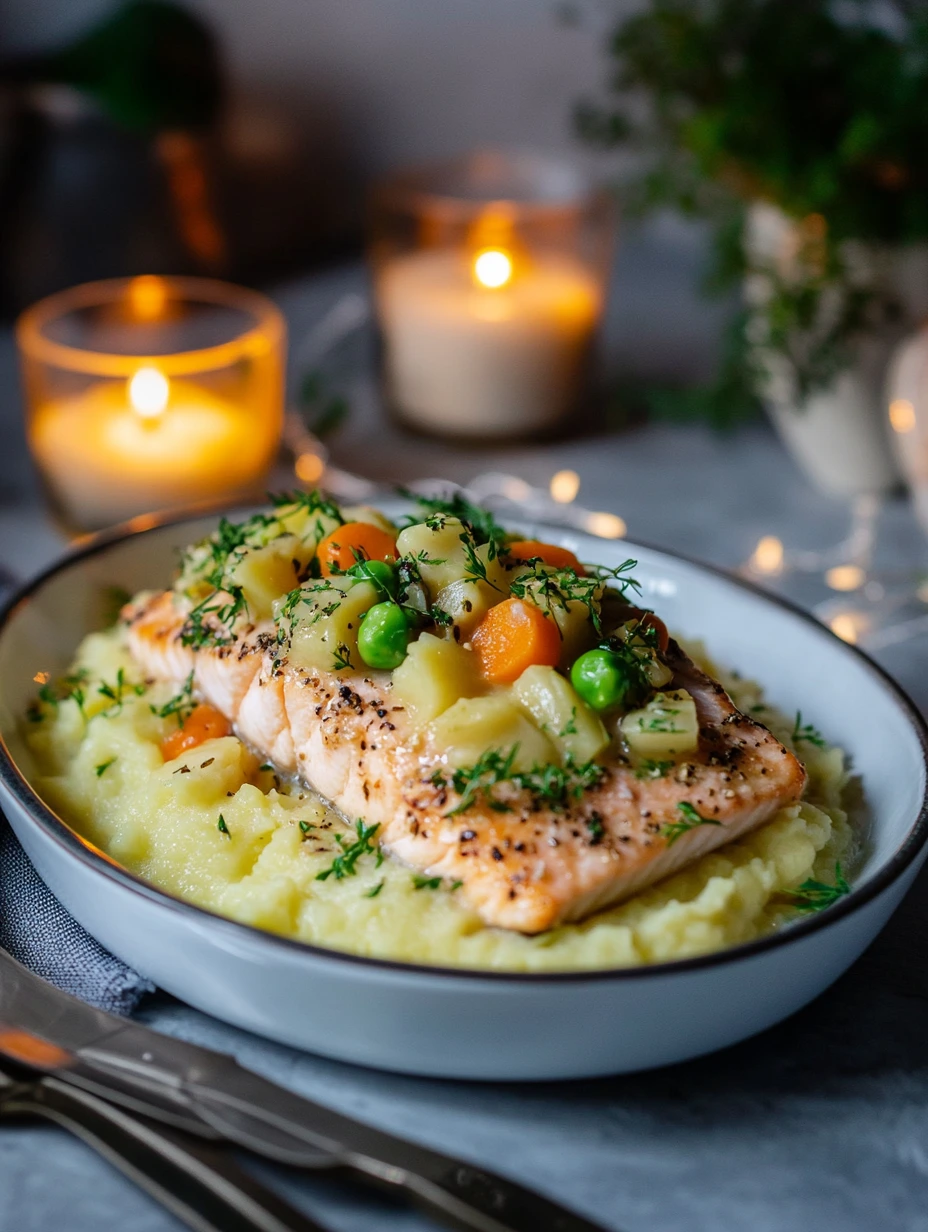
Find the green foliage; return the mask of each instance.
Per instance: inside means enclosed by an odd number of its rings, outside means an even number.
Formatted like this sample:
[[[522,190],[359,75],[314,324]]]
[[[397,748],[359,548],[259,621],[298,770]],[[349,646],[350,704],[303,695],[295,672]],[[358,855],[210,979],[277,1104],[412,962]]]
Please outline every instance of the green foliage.
[[[716,290],[733,285],[748,269],[744,243],[745,205],[759,201],[775,205],[799,224],[800,249],[790,273],[763,264],[768,296],[734,322],[715,386],[685,393],[657,390],[649,399],[653,412],[671,418],[704,418],[726,427],[751,413],[764,386],[750,360],[753,342],[787,360],[798,404],[827,384],[849,363],[854,338],[895,309],[884,293],[850,269],[847,242],[899,246],[928,239],[928,164],[923,153],[928,121],[928,6],[908,0],[889,0],[882,6],[859,0],[675,0],[653,0],[647,9],[620,21],[611,37],[613,103],[582,106],[577,118],[581,133],[601,145],[628,145],[643,154],[643,171],[629,190],[629,204],[637,213],[669,206],[713,221],[716,241],[710,285]]]

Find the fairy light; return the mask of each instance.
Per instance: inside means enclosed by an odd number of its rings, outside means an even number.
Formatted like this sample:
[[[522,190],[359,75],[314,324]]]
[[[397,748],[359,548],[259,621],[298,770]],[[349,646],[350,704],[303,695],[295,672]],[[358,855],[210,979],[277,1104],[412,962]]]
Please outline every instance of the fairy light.
[[[894,431],[899,434],[905,434],[914,430],[916,421],[914,404],[907,399],[899,398],[893,400],[889,406],[889,415],[890,423]]]
[[[586,529],[593,534],[606,539],[617,539],[624,538],[627,532],[627,527],[625,521],[617,515],[605,512],[590,512],[585,519]]]
[[[492,289],[497,289],[505,286],[512,279],[513,267],[512,260],[508,253],[500,249],[488,249],[479,253],[474,260],[473,268],[474,276],[479,285]]]
[[[758,542],[751,559],[750,564],[757,573],[770,576],[776,575],[782,572],[784,561],[784,549],[781,540],[775,536],[769,535],[761,538]]]
[[[294,470],[297,477],[302,481],[310,484],[318,482],[322,477],[325,467],[323,460],[317,453],[306,451],[297,457],[294,464]]]
[[[829,626],[833,633],[849,644],[856,644],[861,630],[853,614],[849,613],[838,613],[830,619]]]
[[[557,472],[551,478],[549,488],[552,499],[561,504],[568,504],[575,500],[579,492],[580,486],[580,476],[573,470],[566,469]]]
[[[847,592],[858,589],[864,582],[866,578],[865,572],[860,566],[852,564],[833,566],[825,574],[825,580],[828,586],[836,591]]]

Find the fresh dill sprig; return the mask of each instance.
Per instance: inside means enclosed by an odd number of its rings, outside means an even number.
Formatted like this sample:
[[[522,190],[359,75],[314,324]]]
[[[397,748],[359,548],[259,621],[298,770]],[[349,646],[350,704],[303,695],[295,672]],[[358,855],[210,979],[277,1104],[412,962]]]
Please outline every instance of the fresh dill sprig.
[[[515,771],[515,763],[519,746],[515,744],[506,754],[497,749],[486,750],[473,766],[456,768],[451,774],[451,785],[461,798],[456,806],[445,815],[450,816],[465,812],[481,797],[489,808],[498,812],[511,812],[511,806],[494,794],[493,787],[510,782],[514,787],[528,792],[536,808],[546,807],[556,811],[565,811],[572,800],[579,799],[584,792],[598,785],[606,771],[593,761],[579,765],[569,755],[563,766],[552,764],[542,765],[536,764],[528,771]],[[436,786],[447,786],[443,773],[438,769],[431,778]]]
[[[660,831],[661,836],[666,838],[668,847],[673,845],[681,836],[703,825],[713,825],[718,826],[722,824],[719,820],[703,817],[691,803],[683,801],[677,804],[677,809],[681,815],[681,820],[665,824]]]
[[[108,717],[117,715],[122,711],[125,699],[127,695],[141,696],[146,690],[146,684],[132,684],[125,679],[125,672],[123,668],[118,668],[116,680],[112,686],[102,681],[97,690],[99,695],[111,701],[112,705],[105,710],[101,712],[101,717]]]
[[[225,820],[223,815],[220,813],[218,818],[217,827],[218,831],[231,840],[231,833]]]
[[[462,544],[466,561],[466,568],[463,581],[483,581],[493,589],[500,592],[500,587],[490,580],[487,569],[487,565],[480,557],[477,551],[477,546],[469,529],[465,528],[458,538]],[[488,550],[488,557],[490,561],[496,559],[496,552],[495,543],[491,539]]]
[[[316,874],[316,880],[324,881],[333,875],[337,881],[356,874],[358,859],[367,854],[375,854],[377,868],[383,863],[383,855],[379,848],[371,842],[379,828],[379,822],[367,827],[361,817],[356,822],[357,840],[349,844],[343,834],[336,835],[335,840],[340,848],[340,854],[335,857],[330,867]]]
[[[369,898],[374,898],[378,896],[382,890],[385,884],[385,880],[382,880],[365,892],[364,897]]]
[[[493,514],[467,500],[459,491],[446,498],[422,496],[401,486],[398,490],[401,495],[415,502],[420,508],[430,513],[456,518],[468,528],[477,546],[493,542],[498,548],[506,541],[506,533],[496,520]],[[424,519],[411,516],[407,524],[414,524]]]
[[[46,716],[45,706],[56,713],[61,702],[71,699],[75,701],[82,715],[86,719],[84,712],[85,694],[82,686],[87,682],[89,674],[85,668],[78,668],[73,672],[61,678],[55,683],[45,680],[38,689],[36,699],[27,709],[27,716],[31,722],[41,722]]]
[[[792,741],[794,745],[804,741],[818,748],[827,748],[827,743],[819,731],[811,724],[803,724],[801,712],[797,710],[794,726],[791,736]]]
[[[96,777],[100,778],[116,761],[117,757],[115,756],[104,762],[96,765],[95,770]]]
[[[353,665],[351,661],[349,647],[344,643],[339,643],[333,655],[333,665],[332,670],[336,671],[353,669]]]
[[[793,891],[790,896],[792,905],[800,912],[807,913],[819,911],[831,906],[842,897],[850,893],[851,888],[843,874],[840,863],[836,863],[834,885],[809,878]]]
[[[167,718],[173,715],[177,717],[178,726],[182,726],[185,720],[196,706],[193,697],[194,670],[191,670],[179,692],[160,707],[150,705],[150,710],[156,717]]]

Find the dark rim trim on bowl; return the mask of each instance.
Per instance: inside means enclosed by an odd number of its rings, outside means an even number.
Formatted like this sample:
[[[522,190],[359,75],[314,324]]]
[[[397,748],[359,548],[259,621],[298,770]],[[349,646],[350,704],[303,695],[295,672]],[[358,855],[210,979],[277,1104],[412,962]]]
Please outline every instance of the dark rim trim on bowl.
[[[310,955],[315,959],[338,964],[347,963],[435,979],[551,984],[656,978],[740,961],[810,935],[856,912],[888,888],[909,868],[928,841],[928,727],[912,701],[893,679],[865,653],[843,641],[803,609],[719,568],[675,552],[643,543],[631,544],[699,568],[782,609],[840,643],[846,652],[857,656],[867,670],[891,693],[918,735],[926,777],[920,811],[903,843],[884,867],[868,881],[822,913],[791,923],[788,928],[751,942],[691,958],[634,967],[544,972],[498,971],[428,965],[353,954],[262,931],[173,896],[109,860],[82,841],[39,797],[17,766],[0,734],[0,781],[53,841],[102,875],[130,890],[173,911],[209,919],[228,931],[262,939],[268,945]],[[97,534],[86,543],[65,555],[15,592],[0,610],[0,637],[15,611],[51,578],[77,562],[130,538],[194,520],[189,511],[174,515],[146,518],[144,527],[120,526]],[[198,517],[210,516],[207,511],[199,511]]]

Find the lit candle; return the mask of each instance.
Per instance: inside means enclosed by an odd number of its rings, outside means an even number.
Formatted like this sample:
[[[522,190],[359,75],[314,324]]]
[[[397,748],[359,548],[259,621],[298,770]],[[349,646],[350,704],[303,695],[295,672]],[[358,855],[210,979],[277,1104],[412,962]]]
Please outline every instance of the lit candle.
[[[276,448],[276,432],[262,432],[251,408],[225,399],[190,381],[178,378],[169,379],[153,365],[142,366],[128,381],[113,380],[93,384],[76,396],[54,400],[36,407],[31,426],[31,442],[36,459],[67,518],[81,526],[100,526],[124,520],[142,511],[164,510],[182,505],[241,496],[254,492],[271,464]]]
[[[144,276],[74,287],[38,303],[24,313],[17,324],[30,447],[57,510],[72,529],[92,530],[143,514],[258,495],[276,455],[283,421],[284,322],[275,306],[259,294],[214,280]]]
[[[549,428],[575,404],[601,303],[600,283],[592,272],[574,256],[549,250],[517,255],[499,245],[468,253],[446,249],[417,251],[387,260],[380,271],[378,290],[388,397],[404,418],[416,426],[462,436],[506,437]]]

